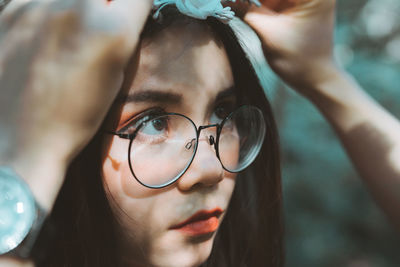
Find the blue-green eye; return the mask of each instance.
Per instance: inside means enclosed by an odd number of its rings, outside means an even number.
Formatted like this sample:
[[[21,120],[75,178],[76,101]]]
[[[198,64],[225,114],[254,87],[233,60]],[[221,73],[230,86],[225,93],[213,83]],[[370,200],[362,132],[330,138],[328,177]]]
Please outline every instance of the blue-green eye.
[[[227,117],[235,108],[235,107],[234,103],[228,102],[224,103],[222,103],[214,108],[214,110],[210,118],[210,123],[219,123]]]
[[[147,131],[151,132],[151,127],[155,128],[152,131],[160,131],[163,126],[163,120],[162,118],[158,119],[157,118],[167,113],[163,110],[158,108],[156,109],[152,109],[144,112],[140,114],[133,119],[128,124],[118,131],[118,133],[124,134],[131,135],[140,128],[146,127],[146,131]],[[140,130],[143,132],[144,128]]]
[[[149,135],[155,135],[164,134],[168,129],[168,117],[166,116],[162,116],[164,117],[159,117],[148,121],[143,124],[141,130],[140,128],[141,133]]]

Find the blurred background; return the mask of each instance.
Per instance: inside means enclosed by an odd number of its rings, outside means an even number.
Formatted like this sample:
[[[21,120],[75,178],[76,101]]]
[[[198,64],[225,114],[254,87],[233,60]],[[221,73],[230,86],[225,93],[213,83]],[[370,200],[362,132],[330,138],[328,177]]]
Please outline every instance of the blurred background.
[[[385,217],[375,204],[349,161],[332,130],[314,107],[300,96],[278,83],[273,102],[281,137],[283,165],[283,176],[286,234],[287,267],[332,267],[400,267],[400,233],[394,231]],[[368,93],[400,119],[400,0],[339,0],[336,36],[335,54],[339,63],[352,74]]]

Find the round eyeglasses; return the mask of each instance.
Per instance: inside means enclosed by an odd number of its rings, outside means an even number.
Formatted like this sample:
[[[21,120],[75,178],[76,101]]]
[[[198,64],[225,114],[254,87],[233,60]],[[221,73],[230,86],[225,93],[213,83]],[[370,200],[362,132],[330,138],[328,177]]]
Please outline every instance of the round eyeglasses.
[[[215,150],[216,155],[224,169],[229,172],[236,173],[242,171],[252,163],[257,156],[262,146],[265,137],[266,129],[262,111],[256,107],[248,105],[244,105],[232,112],[219,123],[201,126],[197,127],[191,119],[184,115],[176,113],[168,113],[136,121],[128,128],[133,129],[126,133],[124,128],[117,132],[108,132],[122,138],[129,139],[128,156],[129,166],[133,176],[141,185],[151,188],[163,188],[175,182],[185,173],[191,164],[196,154],[200,139],[201,130],[207,130],[206,140]]]

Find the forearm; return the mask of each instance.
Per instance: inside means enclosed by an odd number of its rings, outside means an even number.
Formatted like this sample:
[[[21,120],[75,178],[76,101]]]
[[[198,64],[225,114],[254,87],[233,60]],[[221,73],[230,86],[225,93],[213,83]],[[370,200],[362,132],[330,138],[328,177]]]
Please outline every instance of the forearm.
[[[334,69],[330,78],[316,86],[315,90],[309,90],[314,93],[308,97],[321,111],[335,130],[359,174],[378,203],[397,227],[400,229],[400,127],[399,121],[384,109],[365,93],[351,77],[339,70]]]
[[[38,203],[45,211],[50,212],[55,201],[58,193],[63,183],[64,179],[65,171],[67,167],[67,163],[59,160],[56,160],[54,156],[58,152],[50,153],[47,149],[46,151],[49,155],[42,156],[39,152],[35,155],[30,155],[28,152],[26,156],[13,157],[6,159],[0,159],[0,166],[10,166],[28,185]]]
[[[35,266],[33,262],[31,261],[26,261],[9,258],[6,257],[2,258],[0,256],[0,266],[5,267],[33,267]]]

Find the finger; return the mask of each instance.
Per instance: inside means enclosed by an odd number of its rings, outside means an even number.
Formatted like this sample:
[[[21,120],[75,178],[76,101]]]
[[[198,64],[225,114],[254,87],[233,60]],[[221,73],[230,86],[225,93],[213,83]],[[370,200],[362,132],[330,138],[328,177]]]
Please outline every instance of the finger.
[[[0,1],[0,12],[3,10],[10,1],[11,0],[4,0]]]
[[[278,13],[286,12],[287,11],[292,9],[299,8],[298,7],[311,2],[315,2],[315,0],[261,0],[262,5]],[[326,0],[321,0],[324,1]]]
[[[3,43],[6,42],[10,43],[10,39],[13,40],[13,39],[10,35],[16,36],[19,35],[21,36],[15,39],[23,39],[27,40],[37,32],[38,28],[43,22],[47,12],[46,7],[47,5],[38,1],[16,0],[10,3],[4,11],[0,15],[0,47],[2,47],[0,52],[4,52],[5,48]]]
[[[253,5],[246,1],[246,2],[239,1],[233,2],[229,2],[224,5],[229,6],[230,6],[237,16],[242,18],[249,12],[258,12],[259,9],[265,11],[267,8],[270,12],[270,14],[273,14],[280,10],[284,7],[288,7],[289,5],[287,4],[288,0],[282,1],[284,0],[263,0],[265,1],[260,1],[261,5],[260,7],[255,5]]]
[[[276,10],[276,8],[280,5],[284,4],[284,3],[289,1],[285,0],[287,1],[277,0],[262,0],[260,1],[263,6],[268,8],[272,10]]]
[[[143,28],[145,23],[149,16],[152,6],[152,0],[115,0],[110,2],[107,7],[107,11],[112,17],[113,22],[110,23],[115,22],[121,33],[125,35],[125,38],[128,42],[128,49],[133,49],[136,45],[139,39],[139,36]]]
[[[284,38],[285,34],[283,34],[285,30],[286,25],[290,22],[291,18],[280,14],[264,6],[259,8],[255,8],[251,7],[248,13],[244,16],[243,20],[251,27],[256,31],[263,43],[266,53],[275,51],[280,49],[275,45],[282,43],[281,38]]]
[[[129,28],[134,29],[140,28],[141,30],[141,25],[143,25],[147,19],[151,10],[153,1],[151,0],[115,0],[109,2],[109,9],[114,16],[119,18],[123,20],[126,24]]]
[[[14,0],[12,1],[11,1],[7,4],[6,9],[3,5],[4,10],[0,13],[0,22],[1,20],[0,26],[4,24],[9,22],[10,20],[15,21],[29,10],[35,6],[36,6],[40,5],[40,3],[36,1],[26,0]]]

